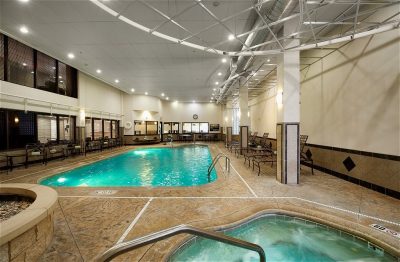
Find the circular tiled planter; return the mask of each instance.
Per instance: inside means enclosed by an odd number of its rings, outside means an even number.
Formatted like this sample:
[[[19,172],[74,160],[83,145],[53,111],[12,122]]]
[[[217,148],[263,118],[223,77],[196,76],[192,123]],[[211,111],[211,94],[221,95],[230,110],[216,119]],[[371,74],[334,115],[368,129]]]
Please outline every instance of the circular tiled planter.
[[[0,184],[0,196],[5,194],[25,196],[34,199],[34,202],[26,209],[12,217],[0,223],[0,261],[35,261],[41,256],[52,240],[54,227],[53,216],[58,196],[57,192],[51,188],[35,184]]]

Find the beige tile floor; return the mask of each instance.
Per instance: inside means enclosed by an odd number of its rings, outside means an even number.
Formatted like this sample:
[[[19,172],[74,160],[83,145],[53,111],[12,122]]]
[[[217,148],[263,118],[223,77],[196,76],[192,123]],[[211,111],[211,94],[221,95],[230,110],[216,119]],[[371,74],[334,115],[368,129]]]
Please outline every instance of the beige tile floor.
[[[400,232],[400,201],[395,199],[325,174],[317,171],[312,176],[308,167],[301,167],[301,183],[297,185],[285,185],[278,183],[275,179],[276,166],[263,165],[261,177],[243,164],[243,158],[237,158],[225,149],[222,143],[212,143],[208,145],[213,156],[221,152],[226,153],[231,159],[232,168],[229,174],[223,170],[223,161],[217,166],[218,180],[210,184],[196,187],[166,188],[113,188],[114,194],[105,196],[96,194],[97,190],[105,188],[56,188],[59,194],[58,206],[55,215],[55,234],[51,245],[42,257],[41,261],[91,261],[97,256],[120,241],[126,241],[179,224],[188,224],[203,228],[214,229],[243,220],[262,212],[284,212],[332,225],[359,235],[389,250],[396,255],[400,255],[400,244],[399,239],[368,227],[373,222]],[[129,150],[136,147],[124,147],[117,149],[78,157],[52,161],[47,166],[35,165],[27,169],[19,168],[8,174],[0,174],[0,183],[12,182],[37,183],[39,179]],[[182,235],[132,251],[119,257],[117,261],[162,261],[188,236]]]

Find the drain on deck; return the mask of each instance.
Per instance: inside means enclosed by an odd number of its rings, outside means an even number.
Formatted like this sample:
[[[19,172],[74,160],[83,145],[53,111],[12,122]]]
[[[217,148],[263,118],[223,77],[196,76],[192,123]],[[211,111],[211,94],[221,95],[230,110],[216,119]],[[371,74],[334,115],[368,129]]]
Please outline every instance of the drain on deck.
[[[112,195],[118,192],[117,190],[97,190],[93,192],[92,195]]]

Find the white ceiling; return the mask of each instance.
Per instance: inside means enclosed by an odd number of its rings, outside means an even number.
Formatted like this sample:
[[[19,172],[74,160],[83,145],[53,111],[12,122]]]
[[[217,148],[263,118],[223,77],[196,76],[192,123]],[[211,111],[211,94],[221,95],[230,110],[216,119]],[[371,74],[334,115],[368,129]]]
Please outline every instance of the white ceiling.
[[[171,100],[188,101],[208,101],[216,81],[223,82],[230,65],[221,63],[221,56],[183,46],[154,36],[132,27],[106,12],[88,0],[31,0],[26,3],[15,0],[0,0],[0,30],[9,35],[28,44],[33,47],[50,55],[129,93],[132,87],[140,94],[146,92],[155,96],[165,93]],[[150,28],[157,28],[158,32],[181,39],[219,22],[194,0],[102,0],[101,2],[120,14],[138,23]],[[240,40],[227,41],[228,34],[237,34],[249,31],[256,13],[252,9],[196,35],[187,41],[204,46],[218,45],[214,48],[231,51],[241,50]],[[204,0],[200,2],[219,19],[231,16],[253,5],[258,1],[246,0],[224,0],[212,1]],[[347,5],[326,5],[313,19],[333,20],[351,4]],[[30,32],[25,35],[19,32],[20,25],[26,25]],[[255,59],[255,67],[261,65],[267,58]],[[262,8],[270,9],[274,1],[267,1]],[[265,73],[258,72],[265,75],[275,67],[265,65]],[[67,58],[68,52],[73,52],[76,57],[72,61]],[[174,18],[180,27],[167,20],[165,16]],[[96,74],[96,69],[102,69],[102,74]],[[120,80],[119,84],[114,83],[115,78]],[[218,76],[217,72],[223,72],[222,76]]]

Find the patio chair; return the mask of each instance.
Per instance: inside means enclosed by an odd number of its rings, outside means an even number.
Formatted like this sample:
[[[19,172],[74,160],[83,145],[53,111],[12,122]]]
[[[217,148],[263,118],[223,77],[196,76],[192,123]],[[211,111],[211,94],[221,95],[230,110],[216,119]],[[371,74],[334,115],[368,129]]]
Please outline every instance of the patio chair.
[[[25,150],[25,166],[27,169],[30,159],[30,158],[34,158],[38,159],[38,158],[42,160],[42,164],[45,164],[46,162],[46,158],[45,147],[43,143],[30,143],[26,145]]]
[[[314,175],[313,168],[313,162],[312,155],[304,151],[305,146],[308,139],[308,135],[300,135],[300,161],[304,163],[310,163],[311,167],[312,175]]]

